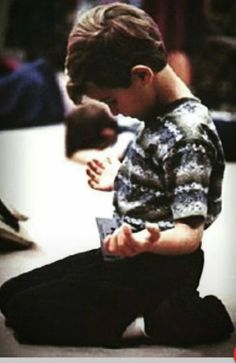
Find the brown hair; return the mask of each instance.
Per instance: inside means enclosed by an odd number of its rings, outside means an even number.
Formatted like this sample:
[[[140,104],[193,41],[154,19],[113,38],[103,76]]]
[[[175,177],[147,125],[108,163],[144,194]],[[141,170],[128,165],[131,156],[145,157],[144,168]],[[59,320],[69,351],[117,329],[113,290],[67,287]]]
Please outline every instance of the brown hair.
[[[97,6],[82,14],[73,29],[69,37],[67,50],[66,67],[69,78],[68,87],[68,92],[73,101],[77,103],[84,92],[87,83],[91,82],[100,87],[116,88],[119,87],[129,87],[131,80],[131,70],[133,66],[140,64],[146,65],[150,67],[155,71],[159,71],[166,65],[167,59],[166,51],[158,28],[154,20],[142,10],[137,7],[118,2],[110,4]]]

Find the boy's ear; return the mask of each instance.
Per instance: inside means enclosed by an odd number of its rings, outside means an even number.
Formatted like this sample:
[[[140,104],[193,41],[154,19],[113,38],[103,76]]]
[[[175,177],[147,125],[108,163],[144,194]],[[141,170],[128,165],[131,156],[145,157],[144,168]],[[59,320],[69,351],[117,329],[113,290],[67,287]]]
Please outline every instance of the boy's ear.
[[[136,79],[137,78],[143,81],[143,83],[149,83],[153,78],[154,74],[151,68],[147,66],[143,65],[137,65],[133,67],[132,66],[131,72],[131,76],[132,80]]]

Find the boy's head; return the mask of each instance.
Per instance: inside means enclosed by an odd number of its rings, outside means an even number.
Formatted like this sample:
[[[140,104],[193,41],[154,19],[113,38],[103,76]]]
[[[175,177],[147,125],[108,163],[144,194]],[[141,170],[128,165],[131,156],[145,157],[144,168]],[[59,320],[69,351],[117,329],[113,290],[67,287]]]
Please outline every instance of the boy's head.
[[[116,142],[118,133],[118,127],[116,119],[112,115],[108,107],[104,104],[93,100],[90,100],[78,106],[69,113],[65,119],[66,132],[65,135],[65,151],[67,157],[72,157],[74,153],[80,150],[91,149],[97,148],[98,149],[102,149],[112,145]]]
[[[138,65],[143,65],[149,67],[153,72],[157,72],[163,69],[167,62],[167,57],[164,45],[158,28],[155,22],[142,10],[137,7],[118,2],[110,4],[97,6],[86,12],[80,16],[69,37],[67,52],[66,67],[69,78],[68,87],[68,93],[75,103],[79,103],[89,84],[102,88],[128,88],[131,84],[131,77],[132,69]]]

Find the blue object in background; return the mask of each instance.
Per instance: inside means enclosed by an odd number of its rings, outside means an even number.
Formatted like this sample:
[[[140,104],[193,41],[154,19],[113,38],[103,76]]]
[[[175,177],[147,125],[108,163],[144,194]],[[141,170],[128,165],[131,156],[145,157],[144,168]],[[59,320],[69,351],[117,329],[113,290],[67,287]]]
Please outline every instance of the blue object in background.
[[[0,130],[6,130],[27,127],[49,125],[59,123],[63,121],[64,113],[64,107],[63,100],[56,77],[55,73],[47,61],[43,59],[39,59],[31,63],[26,63],[18,69],[7,75],[0,77]]]

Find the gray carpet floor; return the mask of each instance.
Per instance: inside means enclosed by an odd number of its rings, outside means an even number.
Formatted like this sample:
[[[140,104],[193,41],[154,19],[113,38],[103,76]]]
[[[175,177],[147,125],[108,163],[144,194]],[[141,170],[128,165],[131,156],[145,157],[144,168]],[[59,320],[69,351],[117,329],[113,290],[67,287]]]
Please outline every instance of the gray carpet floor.
[[[99,240],[95,222],[95,216],[110,217],[112,212],[112,194],[90,190],[87,184],[85,173],[85,166],[65,159],[64,154],[64,127],[60,126],[5,132],[0,133],[0,168],[1,172],[0,185],[1,197],[7,200],[22,212],[29,216],[29,220],[25,222],[25,226],[35,243],[34,247],[27,250],[0,253],[0,284],[10,278],[28,270],[71,254],[91,249],[99,246]],[[205,265],[199,288],[201,296],[213,294],[222,299],[236,325],[236,256],[235,239],[236,171],[236,163],[227,163],[223,189],[223,210],[221,215],[212,227],[206,231],[203,243],[203,248],[205,252]],[[124,342],[124,346],[120,349],[110,349],[90,347],[65,347],[22,345],[17,342],[11,330],[5,327],[3,317],[0,313],[0,357],[233,357],[233,351],[236,346],[236,334],[226,341],[217,344],[196,346],[185,349],[151,345],[139,340],[131,339]]]

